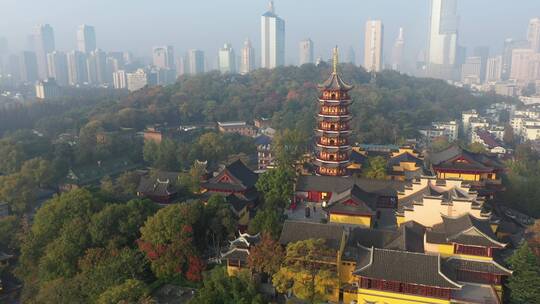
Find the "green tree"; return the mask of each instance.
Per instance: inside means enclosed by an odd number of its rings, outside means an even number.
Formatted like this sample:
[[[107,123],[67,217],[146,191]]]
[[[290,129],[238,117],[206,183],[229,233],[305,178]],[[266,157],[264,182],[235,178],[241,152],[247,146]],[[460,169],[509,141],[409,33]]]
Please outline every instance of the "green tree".
[[[276,135],[273,141],[273,147],[275,158],[278,164],[284,167],[291,167],[295,162],[299,160],[302,155],[307,151],[307,146],[310,136],[302,132],[297,130],[286,129]]]
[[[504,128],[503,138],[503,142],[507,145],[511,147],[512,147],[515,145],[516,141],[514,131],[511,125],[507,124]]]
[[[199,193],[201,189],[200,184],[203,177],[206,173],[206,165],[202,163],[195,161],[188,173],[182,173],[179,178],[180,180],[180,184],[188,189],[191,193]]]
[[[537,256],[534,255],[526,242],[524,242],[514,253],[508,260],[513,273],[508,281],[507,286],[510,290],[510,303],[540,303],[540,264]]]
[[[110,291],[111,287],[125,284],[127,280],[133,280],[137,281],[142,279],[146,276],[147,264],[144,257],[138,250],[126,248],[109,250],[100,248],[88,250],[83,258],[79,262],[80,272],[75,279],[80,282],[84,296],[89,302],[94,303],[99,299],[104,292]],[[146,293],[146,289],[143,288],[141,296]],[[116,288],[116,292],[121,291]]]
[[[439,152],[444,150],[448,148],[452,145],[448,140],[446,137],[440,137],[440,138],[433,140],[430,147],[433,152]]]
[[[295,172],[291,167],[286,167],[280,166],[280,167],[266,171],[259,178],[256,184],[257,190],[261,192],[264,197],[265,205],[274,207],[285,208],[289,206],[291,198],[294,192]]]
[[[278,272],[273,275],[273,283],[278,292],[284,293],[291,289],[295,296],[310,303],[317,303],[323,301],[331,290],[332,291],[337,286],[336,266],[328,263],[327,260],[331,259],[335,260],[335,252],[328,248],[323,239],[310,239],[288,244],[284,261],[282,266]]]
[[[261,294],[258,294],[256,286],[249,273],[242,272],[235,276],[228,276],[228,275],[224,267],[217,267],[205,275],[202,288],[197,293],[196,297],[192,299],[189,303],[196,304],[234,304],[238,303],[249,304],[260,304],[265,303]]]
[[[368,158],[367,165],[362,174],[364,178],[375,179],[386,179],[387,173],[387,172],[386,168],[387,164],[386,160],[382,157],[381,156],[378,156],[374,157]]]
[[[98,299],[96,303],[99,304],[137,303],[146,298],[149,292],[148,288],[144,282],[138,280],[132,279],[127,279],[124,283],[111,287],[101,294]]]
[[[468,146],[468,150],[471,152],[476,153],[486,153],[488,152],[483,144],[479,143],[472,143]]]
[[[194,259],[198,259],[198,254],[193,239],[193,227],[201,216],[201,210],[192,204],[184,203],[182,204],[168,206],[160,210],[153,216],[148,218],[141,230],[141,237],[138,243],[140,249],[145,253],[147,258],[150,262],[151,268],[156,277],[162,279],[172,279],[178,276],[190,272],[190,267],[195,266],[191,263]]]
[[[279,237],[283,224],[283,220],[282,211],[272,208],[263,208],[262,210],[258,210],[255,216],[252,221],[250,221],[248,228],[249,233],[253,234],[260,233],[269,233],[272,237],[277,238]]]
[[[220,251],[221,243],[228,238],[233,238],[236,231],[237,224],[229,204],[226,202],[224,197],[219,195],[212,195],[209,199],[204,209],[204,213],[205,227],[208,233],[207,238],[212,240],[212,248],[214,248],[216,256],[218,256]]]

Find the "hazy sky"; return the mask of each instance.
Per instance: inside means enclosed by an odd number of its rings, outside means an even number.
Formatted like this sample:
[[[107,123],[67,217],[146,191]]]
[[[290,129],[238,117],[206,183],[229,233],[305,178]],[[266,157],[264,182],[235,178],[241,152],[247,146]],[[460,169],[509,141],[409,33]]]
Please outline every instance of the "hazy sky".
[[[152,46],[169,44],[174,46],[177,53],[181,54],[192,47],[204,50],[210,61],[214,61],[218,48],[225,42],[231,42],[238,52],[244,39],[250,37],[258,50],[260,42],[260,15],[266,11],[268,1],[262,0],[46,0],[0,0],[0,35],[8,38],[11,49],[20,49],[24,47],[27,36],[36,24],[50,23],[55,31],[57,49],[68,50],[75,48],[75,32],[78,25],[84,23],[96,26],[98,47],[107,51],[130,50],[139,55],[149,55]],[[354,47],[359,63],[363,46],[364,26],[367,19],[382,19],[385,27],[385,50],[388,55],[400,25],[404,27],[407,52],[411,58],[426,45],[430,0],[275,0],[276,11],[286,22],[287,63],[296,63],[298,56],[298,42],[309,36],[315,43],[315,56],[329,57],[331,47],[337,44],[344,49],[344,57],[350,46]],[[460,0],[458,5],[460,17],[460,43],[470,49],[480,45],[490,45],[494,51],[500,51],[503,40],[508,37],[525,38],[528,19],[540,14],[540,0]]]

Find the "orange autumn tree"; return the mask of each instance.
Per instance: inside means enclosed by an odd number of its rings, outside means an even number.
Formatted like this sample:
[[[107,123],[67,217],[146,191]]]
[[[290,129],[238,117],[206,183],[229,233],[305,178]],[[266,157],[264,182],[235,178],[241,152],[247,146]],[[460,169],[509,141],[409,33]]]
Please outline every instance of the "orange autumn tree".
[[[250,254],[248,258],[248,264],[250,269],[255,272],[264,273],[271,275],[275,273],[280,269],[284,256],[284,251],[280,244],[275,240],[272,237],[269,233],[264,233],[262,236],[261,241],[250,250]]]

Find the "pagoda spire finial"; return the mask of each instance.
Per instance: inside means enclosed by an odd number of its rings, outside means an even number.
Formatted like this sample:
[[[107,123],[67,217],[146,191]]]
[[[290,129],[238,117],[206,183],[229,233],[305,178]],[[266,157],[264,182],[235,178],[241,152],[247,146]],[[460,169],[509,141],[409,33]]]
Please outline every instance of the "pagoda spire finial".
[[[333,73],[336,74],[337,74],[337,71],[339,62],[338,50],[338,46],[336,46],[333,51]]]

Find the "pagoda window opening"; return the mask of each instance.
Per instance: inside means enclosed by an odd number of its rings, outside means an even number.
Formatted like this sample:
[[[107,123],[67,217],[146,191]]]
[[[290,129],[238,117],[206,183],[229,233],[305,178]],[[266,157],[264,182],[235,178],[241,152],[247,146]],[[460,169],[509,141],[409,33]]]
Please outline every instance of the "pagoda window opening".
[[[335,158],[333,154],[329,155],[329,160],[333,161]]]
[[[333,146],[335,145],[335,140],[331,139],[333,140],[330,140],[330,145]]]
[[[335,124],[331,124],[331,126],[330,124],[331,130],[335,130],[336,129],[336,125]]]
[[[335,99],[336,98],[336,94],[334,93],[332,93],[331,96],[332,99]]]

